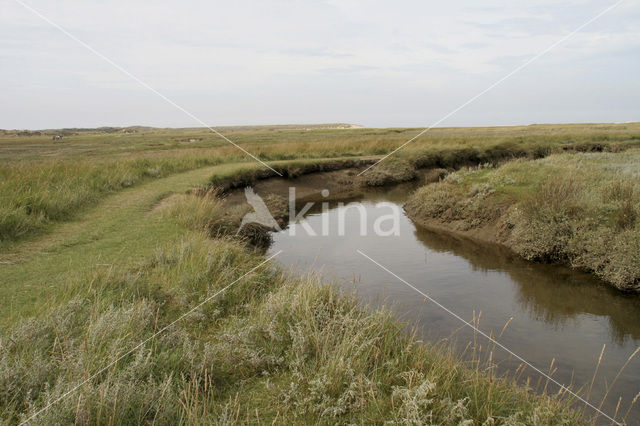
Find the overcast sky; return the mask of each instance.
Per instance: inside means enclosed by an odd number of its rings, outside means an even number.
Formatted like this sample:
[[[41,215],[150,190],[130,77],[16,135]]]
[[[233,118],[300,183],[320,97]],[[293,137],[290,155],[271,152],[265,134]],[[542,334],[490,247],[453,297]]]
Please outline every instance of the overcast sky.
[[[392,2],[338,1],[146,1],[26,0],[31,6],[210,125],[348,122],[374,127],[430,125],[612,4],[609,0],[579,1],[396,1]],[[0,128],[41,128],[146,125],[169,127],[187,127],[200,125],[13,0],[0,0]],[[447,126],[527,124],[532,123],[640,121],[640,1],[626,1],[440,125]]]

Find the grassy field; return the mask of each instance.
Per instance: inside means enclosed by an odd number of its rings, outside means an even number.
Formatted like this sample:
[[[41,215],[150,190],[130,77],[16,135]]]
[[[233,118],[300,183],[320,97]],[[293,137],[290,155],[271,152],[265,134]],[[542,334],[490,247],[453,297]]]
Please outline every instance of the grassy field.
[[[62,141],[51,141],[51,134],[0,133],[0,209],[0,419],[9,424],[17,423],[56,403],[34,419],[38,423],[299,423],[408,423],[459,424],[467,420],[480,424],[577,424],[581,422],[566,398],[544,397],[457,359],[447,348],[419,343],[387,311],[363,309],[351,296],[340,293],[314,276],[292,277],[270,263],[254,270],[264,259],[261,250],[231,236],[233,229],[219,225],[227,213],[216,197],[199,197],[188,190],[216,185],[240,185],[265,174],[261,168],[235,149],[200,129],[174,130],[138,129],[138,133],[82,131],[67,131]],[[415,167],[451,167],[526,156],[534,159],[558,151],[624,150],[640,144],[640,124],[584,125],[435,130],[380,166],[367,185],[411,178]],[[290,175],[335,166],[336,162],[379,156],[419,132],[415,129],[347,129],[243,128],[226,130],[230,138]],[[195,307],[194,311],[149,342],[136,346]],[[199,304],[238,279],[232,287],[198,308]],[[632,161],[637,151],[609,154]],[[57,401],[77,385],[79,391]]]
[[[46,230],[51,223],[68,220],[85,207],[93,205],[109,193],[176,173],[217,164],[247,162],[253,167],[255,161],[209,131],[200,129],[133,129],[117,131],[65,131],[62,141],[52,141],[51,132],[40,134],[4,131],[0,135],[0,241],[20,239]],[[582,125],[433,129],[365,175],[371,184],[381,184],[413,177],[407,169],[418,167],[455,167],[523,156],[539,157],[562,150],[620,150],[632,146],[640,146],[640,123],[614,125]],[[265,161],[348,157],[379,156],[390,151],[418,133],[420,129],[320,129],[267,127],[257,128],[222,129],[236,142]]]
[[[516,160],[499,167],[475,167],[450,174],[443,181],[423,187],[412,196],[407,205],[407,209],[413,218],[424,221],[433,220],[454,230],[469,232],[488,227],[485,237],[505,244],[528,260],[565,263],[594,273],[617,288],[630,291],[640,291],[640,150],[632,149],[621,153],[589,153],[557,154],[533,161]]]

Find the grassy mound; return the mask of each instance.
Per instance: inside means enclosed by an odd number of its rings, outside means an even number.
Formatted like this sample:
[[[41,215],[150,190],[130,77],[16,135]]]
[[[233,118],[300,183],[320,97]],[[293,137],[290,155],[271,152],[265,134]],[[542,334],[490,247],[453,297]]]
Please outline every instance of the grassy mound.
[[[554,155],[535,161],[517,160],[498,168],[484,167],[463,170],[449,175],[441,182],[423,187],[412,196],[406,207],[411,216],[419,220],[434,220],[460,231],[470,231],[487,226],[494,226],[493,239],[504,243],[527,259],[542,262],[559,262],[593,272],[619,289],[633,291],[640,291],[640,150],[632,150],[621,153],[583,153]]]

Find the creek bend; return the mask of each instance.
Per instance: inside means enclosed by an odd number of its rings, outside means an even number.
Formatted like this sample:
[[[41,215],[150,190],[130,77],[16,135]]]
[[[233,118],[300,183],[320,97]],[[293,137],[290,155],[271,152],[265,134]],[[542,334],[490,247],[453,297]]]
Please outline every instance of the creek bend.
[[[469,342],[475,342],[475,347],[487,356],[492,344],[436,305],[426,302],[423,297],[356,251],[360,250],[486,333],[499,337],[499,342],[544,372],[553,371],[553,378],[586,397],[602,348],[607,345],[588,400],[597,407],[623,365],[640,344],[640,297],[619,292],[590,275],[561,266],[528,262],[502,247],[416,226],[403,212],[402,205],[416,185],[402,184],[397,186],[351,192],[341,197],[317,198],[300,223],[291,223],[288,228],[274,234],[268,253],[284,250],[277,258],[281,264],[299,274],[316,271],[348,292],[354,291],[363,304],[388,307],[417,333],[417,337],[428,342],[450,342],[463,357],[469,358]],[[601,408],[609,415],[614,414],[620,395],[623,399],[619,412],[625,413],[631,401],[640,390],[640,358],[634,358],[619,376]],[[376,235],[372,228],[375,219],[390,214],[389,202],[399,209],[398,234]],[[497,373],[514,372],[521,363],[499,348],[494,348],[492,356]],[[547,381],[529,367],[519,375],[519,381],[541,391]],[[627,419],[628,424],[640,424],[640,406],[635,404]],[[361,235],[362,210],[366,211],[367,233]],[[558,392],[557,386],[549,382],[546,390],[550,393]],[[344,222],[344,232],[338,232],[338,219]],[[312,236],[304,227],[315,230]],[[581,402],[576,402],[576,408],[583,408]],[[382,228],[390,227],[388,219]],[[594,414],[588,407],[587,414]]]

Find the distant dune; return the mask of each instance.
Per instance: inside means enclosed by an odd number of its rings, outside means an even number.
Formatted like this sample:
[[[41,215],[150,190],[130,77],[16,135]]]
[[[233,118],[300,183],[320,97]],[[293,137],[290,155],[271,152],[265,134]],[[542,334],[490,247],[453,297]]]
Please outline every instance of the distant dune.
[[[22,136],[55,135],[53,134],[66,135],[75,135],[85,133],[103,133],[107,134],[116,133],[148,133],[156,131],[177,130],[200,130],[205,129],[200,127],[186,128],[165,128],[145,126],[139,126],[117,127],[105,126],[94,128],[70,128],[48,129],[33,130],[13,129],[0,129],[0,133]],[[301,130],[334,129],[359,129],[364,128],[364,126],[346,123],[327,123],[323,124],[293,124],[271,125],[220,126],[214,126],[214,128],[221,131],[270,130],[268,129],[281,130]]]

